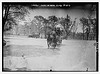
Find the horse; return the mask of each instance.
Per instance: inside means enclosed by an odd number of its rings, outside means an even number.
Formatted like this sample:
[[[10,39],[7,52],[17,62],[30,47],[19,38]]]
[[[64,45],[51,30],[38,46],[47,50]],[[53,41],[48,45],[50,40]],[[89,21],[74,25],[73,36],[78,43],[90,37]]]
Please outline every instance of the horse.
[[[48,50],[51,45],[55,50],[55,48],[57,44],[56,32],[55,34],[54,31],[52,33],[48,33],[47,36],[47,40]]]

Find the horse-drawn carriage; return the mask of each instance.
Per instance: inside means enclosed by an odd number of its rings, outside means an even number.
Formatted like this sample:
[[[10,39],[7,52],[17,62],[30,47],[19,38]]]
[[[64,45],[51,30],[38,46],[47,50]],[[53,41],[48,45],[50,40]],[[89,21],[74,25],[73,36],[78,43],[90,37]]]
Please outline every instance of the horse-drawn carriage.
[[[49,27],[48,30],[49,28],[49,32],[47,34],[47,44],[49,49],[50,46],[54,48],[58,46],[62,43],[62,30],[59,28],[58,27],[52,28]]]
[[[54,48],[62,43],[62,39],[61,36],[57,36],[56,34],[48,34],[47,37],[48,35],[47,40],[48,49],[50,46]]]

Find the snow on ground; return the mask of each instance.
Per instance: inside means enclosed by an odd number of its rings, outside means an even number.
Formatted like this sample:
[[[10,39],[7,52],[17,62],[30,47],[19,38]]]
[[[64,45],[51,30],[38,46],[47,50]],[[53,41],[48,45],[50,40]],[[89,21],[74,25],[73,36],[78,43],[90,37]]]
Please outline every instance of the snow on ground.
[[[38,38],[37,39],[33,38],[21,37],[10,37],[8,38],[9,39],[5,38],[8,43],[7,42],[8,47],[4,47],[4,64],[4,68],[8,68],[12,70],[17,70],[23,68],[27,69],[25,70],[33,70],[31,71],[39,70],[37,71],[45,70],[43,71],[48,70],[48,72],[51,68],[54,71],[86,71],[88,67],[89,72],[90,71],[95,71],[96,69],[96,54],[94,45],[93,45],[95,41],[72,40],[63,40],[62,45],[58,47],[55,49],[47,49],[46,39],[42,39]]]

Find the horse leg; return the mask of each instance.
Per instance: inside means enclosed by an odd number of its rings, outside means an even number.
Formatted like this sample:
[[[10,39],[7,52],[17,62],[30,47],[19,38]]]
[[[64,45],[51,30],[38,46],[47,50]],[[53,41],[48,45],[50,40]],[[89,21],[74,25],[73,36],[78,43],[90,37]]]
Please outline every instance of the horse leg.
[[[47,41],[48,48],[49,50],[50,45],[49,41],[48,43]]]
[[[47,41],[48,48],[49,50],[49,43]]]

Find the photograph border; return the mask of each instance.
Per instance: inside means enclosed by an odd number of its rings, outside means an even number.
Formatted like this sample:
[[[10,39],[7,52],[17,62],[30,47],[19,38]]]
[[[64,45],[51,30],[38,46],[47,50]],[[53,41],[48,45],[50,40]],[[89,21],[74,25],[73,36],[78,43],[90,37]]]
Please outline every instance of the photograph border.
[[[96,10],[97,10],[96,14],[97,22],[96,31],[97,29],[96,33],[97,31],[96,35],[97,39],[96,37],[96,71],[51,71],[53,70],[49,71],[48,70],[40,71],[41,70],[37,71],[36,70],[34,71],[9,71],[11,70],[7,71],[6,69],[3,69],[3,64],[4,66],[3,59],[4,61],[3,56],[3,35],[4,37],[3,32],[3,27],[4,27],[2,22],[2,72],[98,72],[99,70],[99,47],[98,49],[99,41],[98,43],[99,37],[99,2],[2,2],[2,19],[3,17],[3,4],[10,4],[8,3],[13,4],[41,4],[39,5],[44,4],[80,4],[80,5],[85,3],[86,4],[96,4],[97,6]],[[2,21],[3,23],[3,20]]]

